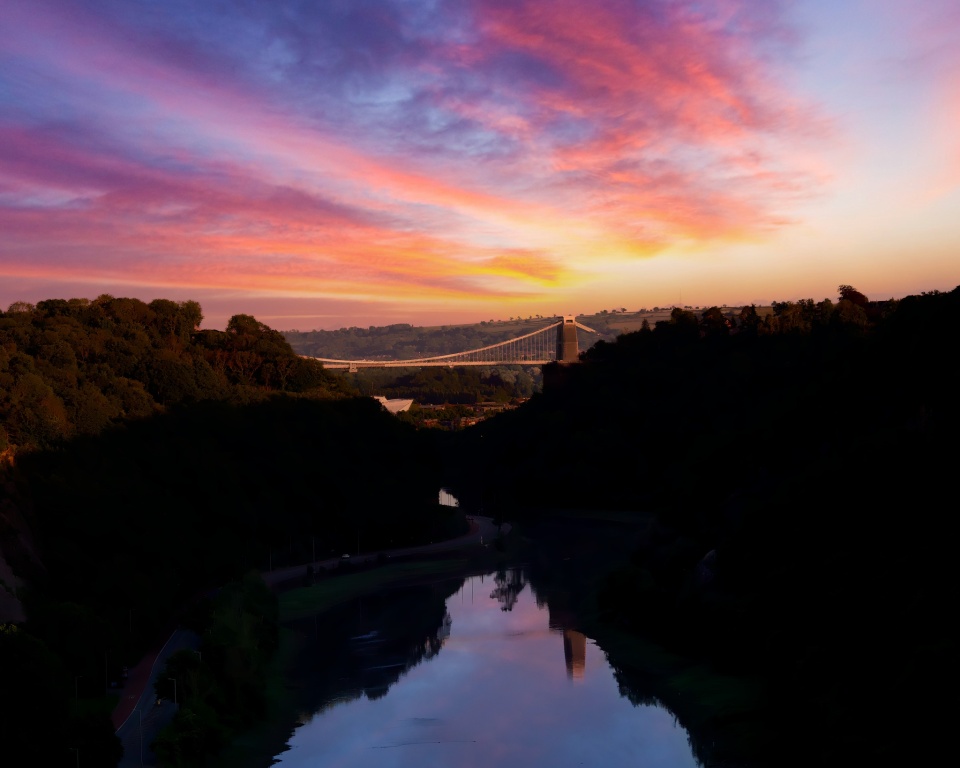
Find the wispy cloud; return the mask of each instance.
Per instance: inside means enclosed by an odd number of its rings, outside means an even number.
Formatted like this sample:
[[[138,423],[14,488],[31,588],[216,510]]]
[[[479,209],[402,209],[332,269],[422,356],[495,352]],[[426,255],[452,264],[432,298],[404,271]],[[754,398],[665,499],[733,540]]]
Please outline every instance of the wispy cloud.
[[[199,286],[365,296],[517,295],[558,285],[589,269],[591,248],[621,259],[648,256],[677,240],[704,243],[750,238],[790,222],[794,202],[816,193],[823,180],[798,160],[793,148],[810,143],[815,109],[787,86],[783,73],[797,39],[779,2],[628,0],[537,2],[533,0],[378,0],[343,4],[252,1],[228,7],[188,2],[6,0],[0,43],[0,222],[0,270],[10,274],[86,275]]]

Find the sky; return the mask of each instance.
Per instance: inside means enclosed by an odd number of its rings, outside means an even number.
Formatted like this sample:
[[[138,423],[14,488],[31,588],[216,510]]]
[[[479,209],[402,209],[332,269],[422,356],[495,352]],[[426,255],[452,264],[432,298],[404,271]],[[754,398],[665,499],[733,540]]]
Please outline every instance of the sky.
[[[206,0],[0,0],[0,308],[17,301],[108,295],[200,301],[207,327],[223,327],[232,314],[246,313],[281,331],[407,323],[426,325],[669,305],[726,305],[830,297],[845,283],[878,300],[960,285],[960,4],[953,0],[472,0]]]

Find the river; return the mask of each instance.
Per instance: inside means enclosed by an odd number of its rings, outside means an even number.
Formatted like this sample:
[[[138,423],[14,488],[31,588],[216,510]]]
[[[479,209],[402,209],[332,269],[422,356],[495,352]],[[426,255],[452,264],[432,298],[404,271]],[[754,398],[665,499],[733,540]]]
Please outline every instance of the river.
[[[697,765],[684,730],[667,710],[656,706],[635,706],[621,694],[602,649],[538,600],[520,568],[434,585],[395,590],[367,598],[300,623],[301,632],[310,636],[300,668],[305,706],[285,750],[274,758],[284,768],[315,766],[360,767],[490,766],[644,766],[648,768],[683,768]]]

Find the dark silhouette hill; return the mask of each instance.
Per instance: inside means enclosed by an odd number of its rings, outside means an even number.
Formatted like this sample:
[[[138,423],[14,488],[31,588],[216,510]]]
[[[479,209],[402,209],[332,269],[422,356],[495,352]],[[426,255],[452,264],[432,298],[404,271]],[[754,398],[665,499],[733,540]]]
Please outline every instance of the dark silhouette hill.
[[[957,584],[951,537],[960,418],[955,319],[960,311],[960,290],[907,297],[898,302],[872,302],[849,286],[840,286],[838,302],[777,303],[767,319],[745,307],[733,324],[709,309],[702,316],[676,309],[670,320],[590,349],[580,364],[546,370],[544,391],[525,406],[452,437],[459,442],[457,490],[463,500],[520,519],[548,518],[556,508],[614,509],[654,515],[629,563],[611,574],[595,599],[606,622],[734,674],[761,681],[765,696],[757,708],[774,734],[775,754],[751,755],[780,765],[902,761],[905,765],[948,745],[956,704],[956,638],[951,619]]]

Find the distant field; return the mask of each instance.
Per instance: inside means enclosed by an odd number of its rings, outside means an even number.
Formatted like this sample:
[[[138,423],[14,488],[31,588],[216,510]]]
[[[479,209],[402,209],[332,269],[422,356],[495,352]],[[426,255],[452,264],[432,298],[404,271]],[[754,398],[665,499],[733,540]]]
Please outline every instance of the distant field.
[[[639,330],[645,318],[651,327],[658,321],[669,321],[672,310],[672,306],[658,311],[582,314],[576,315],[579,322],[591,327],[598,326],[617,329],[621,333]],[[473,324],[430,326],[411,326],[411,330],[424,332],[447,331],[457,328],[495,328],[499,330],[514,330],[519,334],[536,330],[557,321],[558,317],[543,317],[539,319],[496,320],[483,326],[478,323]],[[722,307],[725,314],[737,316],[742,306]],[[772,306],[757,306],[756,308],[761,317],[772,313]],[[707,307],[684,307],[689,311],[698,313]]]
[[[619,333],[639,331],[645,318],[652,328],[657,321],[669,321],[672,308],[666,308],[658,311],[576,315],[578,321],[599,331],[601,328],[615,330]],[[413,338],[418,333],[448,332],[452,330],[468,328],[502,332],[511,332],[516,335],[528,333],[557,321],[557,317],[543,317],[539,319],[496,320],[483,325],[479,323],[456,325],[423,326],[409,326],[408,337]],[[762,317],[773,312],[771,306],[756,306],[757,312]],[[736,316],[740,313],[741,306],[722,308],[725,314]],[[695,309],[687,307],[688,311],[698,312],[705,308]]]

